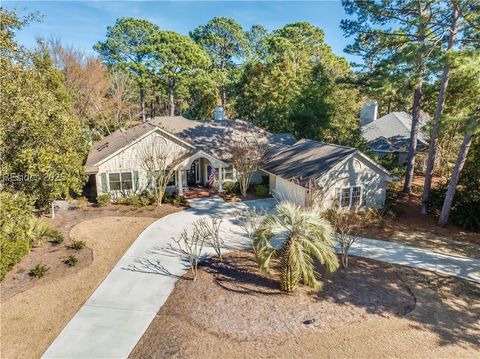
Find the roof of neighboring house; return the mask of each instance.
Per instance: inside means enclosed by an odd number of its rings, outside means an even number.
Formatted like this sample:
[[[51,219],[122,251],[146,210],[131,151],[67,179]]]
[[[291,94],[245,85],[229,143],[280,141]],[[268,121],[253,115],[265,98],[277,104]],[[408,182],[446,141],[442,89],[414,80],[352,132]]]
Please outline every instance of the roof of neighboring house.
[[[323,143],[311,140],[302,139],[293,145],[286,148],[281,152],[271,158],[269,162],[261,168],[264,170],[288,180],[298,179],[299,181],[304,183],[313,178],[317,178],[331,170],[337,164],[356,152],[360,152],[354,148]]]
[[[407,112],[392,112],[374,121],[362,126],[362,135],[369,145],[373,150],[390,152],[405,151],[408,149],[410,141],[410,135],[412,123],[412,118]],[[427,115],[423,112],[420,118],[420,126],[418,136],[419,150],[423,150],[427,145],[426,137],[422,129],[425,125],[427,121]]]
[[[263,138],[278,152],[282,146],[293,144],[296,140],[290,133],[276,134],[272,134],[247,122],[239,120],[205,121],[190,120],[180,116],[160,116],[152,119],[145,123],[130,128],[125,130],[118,130],[107,136],[95,144],[91,149],[85,165],[88,173],[94,172],[97,170],[96,166],[103,160],[120,150],[154,129],[159,128],[174,138],[178,139],[187,143],[197,150],[202,150],[221,160],[228,160],[231,158],[230,153],[231,146],[235,138],[252,136],[256,139]]]

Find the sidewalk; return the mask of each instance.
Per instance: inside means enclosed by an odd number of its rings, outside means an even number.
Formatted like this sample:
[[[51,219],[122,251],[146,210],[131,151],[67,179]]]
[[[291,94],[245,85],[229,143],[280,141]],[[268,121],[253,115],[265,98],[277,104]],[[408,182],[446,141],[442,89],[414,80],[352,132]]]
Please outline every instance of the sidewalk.
[[[130,353],[174,288],[176,281],[188,270],[188,266],[180,256],[171,237],[178,237],[181,231],[202,216],[218,216],[223,218],[221,232],[226,241],[225,252],[247,248],[250,244],[243,231],[235,220],[235,212],[243,206],[248,206],[272,210],[276,204],[273,199],[251,201],[240,203],[227,203],[217,196],[190,200],[191,208],[159,219],[147,228],[137,239],[97,289],[70,321],[41,358],[127,358]],[[389,242],[362,238],[350,249],[350,254],[396,264],[419,268],[480,282],[480,260],[439,253]],[[206,247],[205,254],[213,254],[213,249]]]
[[[398,264],[416,268],[424,269],[442,274],[454,276],[480,283],[480,260],[472,258],[430,251],[430,250],[384,241],[364,238],[361,238],[352,246],[349,252],[352,255],[363,257],[394,264]]]

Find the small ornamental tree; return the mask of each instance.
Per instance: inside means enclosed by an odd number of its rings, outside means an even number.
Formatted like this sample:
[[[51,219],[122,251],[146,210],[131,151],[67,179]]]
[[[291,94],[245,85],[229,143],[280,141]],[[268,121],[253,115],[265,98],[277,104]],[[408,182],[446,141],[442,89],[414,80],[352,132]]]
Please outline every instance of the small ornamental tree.
[[[149,181],[158,206],[161,206],[164,195],[169,182],[171,181],[175,174],[175,172],[182,159],[182,153],[178,150],[176,146],[170,145],[165,141],[162,144],[154,143],[155,144],[147,143],[141,146],[137,150],[141,166],[147,171]]]
[[[341,252],[341,263],[343,268],[348,269],[348,255],[351,247],[359,238],[359,231],[361,226],[364,225],[364,221],[360,215],[355,211],[351,210],[347,211],[337,211],[332,209],[327,212],[326,216],[332,225],[336,232],[336,239],[340,246]]]
[[[232,156],[232,162],[235,168],[242,196],[246,196],[247,190],[250,184],[252,175],[265,160],[265,158],[267,151],[267,144],[265,140],[262,136],[252,136],[246,129],[240,128],[236,135],[232,140],[231,154]]]
[[[202,218],[193,224],[192,235],[189,234],[187,229],[184,229],[179,238],[172,238],[177,244],[180,250],[187,256],[190,268],[192,272],[192,277],[193,281],[196,281],[198,272],[198,264],[200,260],[204,244],[207,239],[209,234],[202,230],[202,226],[201,222],[206,220]]]
[[[288,202],[283,202],[278,205],[275,213],[264,218],[255,235],[254,242],[256,250],[256,259],[262,270],[268,273],[270,269],[270,262],[273,257],[280,257],[280,287],[283,292],[292,293],[302,281],[305,286],[320,290],[322,284],[318,278],[318,273],[315,267],[315,260],[324,265],[328,273],[336,270],[338,266],[338,260],[334,250],[333,230],[328,221],[322,218],[319,209],[305,209]]]

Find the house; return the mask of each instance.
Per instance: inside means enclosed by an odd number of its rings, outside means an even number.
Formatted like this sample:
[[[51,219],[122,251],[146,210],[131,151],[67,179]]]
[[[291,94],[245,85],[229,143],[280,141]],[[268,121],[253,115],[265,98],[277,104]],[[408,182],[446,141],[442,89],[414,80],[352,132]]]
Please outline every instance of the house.
[[[175,164],[175,174],[166,190],[182,195],[191,186],[207,186],[213,171],[218,192],[223,192],[223,182],[236,180],[236,173],[232,163],[232,144],[237,140],[246,141],[264,142],[269,149],[267,159],[263,165],[253,174],[251,183],[269,183],[270,193],[280,199],[289,199],[301,204],[305,202],[305,181],[313,179],[323,186],[328,199],[323,205],[332,205],[337,198],[342,206],[351,206],[380,207],[384,204],[386,184],[390,179],[388,172],[357,150],[352,148],[332,145],[306,140],[297,141],[290,133],[272,134],[245,121],[237,120],[197,121],[187,119],[180,116],[161,116],[125,130],[118,130],[101,140],[92,147],[85,165],[89,178],[90,198],[103,193],[108,193],[115,197],[137,193],[145,189],[152,189],[148,172],[145,168],[143,156],[146,149],[165,149],[170,162]]]
[[[407,159],[412,123],[412,116],[405,112],[392,112],[384,116],[377,119],[377,115],[378,107],[376,101],[368,101],[361,110],[360,119],[361,130],[363,138],[367,141],[369,147],[377,154],[381,157],[391,154],[397,158],[398,164],[404,164]],[[424,131],[428,116],[422,112],[420,119],[420,123],[417,141],[417,152],[422,153],[426,151],[428,147],[427,135]],[[421,154],[418,161],[420,169],[424,166]]]
[[[318,198],[312,198],[322,203],[317,203],[321,208],[326,209],[336,206],[343,207],[354,207],[379,208],[384,207],[387,183],[392,181],[389,172],[358,150],[354,148],[323,143],[310,140],[300,140],[272,157],[267,164],[263,166],[262,170],[269,174],[270,191],[277,199],[291,201],[303,206],[309,199],[310,192],[316,190],[320,192]],[[314,184],[314,189],[310,184]]]

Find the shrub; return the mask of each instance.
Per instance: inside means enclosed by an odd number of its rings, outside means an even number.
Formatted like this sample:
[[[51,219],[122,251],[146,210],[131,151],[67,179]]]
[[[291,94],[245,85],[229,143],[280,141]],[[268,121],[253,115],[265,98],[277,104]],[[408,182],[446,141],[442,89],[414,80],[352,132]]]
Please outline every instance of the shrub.
[[[162,199],[162,203],[171,204],[174,202],[175,198],[175,196],[173,194],[165,192]]]
[[[230,195],[239,194],[240,192],[240,187],[238,182],[236,181],[224,181],[222,185],[223,189],[225,194]]]
[[[473,200],[462,193],[460,193],[460,196],[456,196],[457,198],[456,202],[453,207],[451,213],[451,219],[453,223],[465,229],[473,231],[480,231],[480,202]]]
[[[111,203],[111,196],[108,194],[102,194],[98,196],[97,196],[96,200],[99,207],[103,207],[106,206]]]
[[[269,190],[267,185],[261,184],[255,186],[255,194],[260,197],[264,197],[268,195]]]
[[[37,264],[35,267],[30,270],[29,275],[33,277],[40,278],[42,278],[46,274],[49,269],[49,267],[45,265],[41,264]]]
[[[76,256],[72,255],[70,255],[64,262],[66,265],[71,266],[75,266],[77,263],[78,262],[78,258]]]
[[[156,200],[154,195],[147,190],[143,190],[140,194],[140,197],[144,203],[147,203],[144,205],[149,205],[154,204]]]
[[[73,240],[71,246],[70,244],[70,248],[76,250],[80,250],[84,248],[85,248],[86,244],[84,241],[81,241]]]
[[[185,199],[186,198],[182,196],[178,196],[173,199],[172,204],[178,206],[186,206],[188,203],[189,202]]]
[[[138,195],[133,195],[122,197],[120,197],[116,198],[115,202],[116,204],[125,205],[130,205],[139,208],[152,204],[155,200],[155,197],[144,190],[143,192]]]
[[[62,237],[60,233],[54,229],[45,222],[40,220],[33,215],[31,203],[33,202],[28,197],[21,193],[17,193],[1,192],[0,198],[0,281],[4,278],[5,274],[29,252],[32,246],[40,243],[46,237],[50,237],[54,239]]]
[[[88,202],[87,198],[83,196],[79,196],[75,198],[71,198],[67,201],[71,204],[80,208],[87,206]]]

